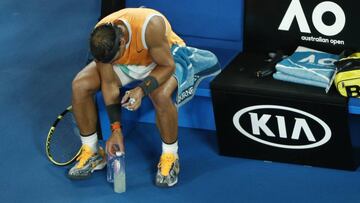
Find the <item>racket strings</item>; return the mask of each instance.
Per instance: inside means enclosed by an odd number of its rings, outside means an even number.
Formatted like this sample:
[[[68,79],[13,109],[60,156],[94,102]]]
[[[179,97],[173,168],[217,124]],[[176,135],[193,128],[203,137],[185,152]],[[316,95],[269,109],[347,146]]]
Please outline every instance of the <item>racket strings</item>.
[[[71,112],[64,115],[57,125],[51,139],[49,147],[49,151],[52,157],[56,162],[60,163],[64,163],[69,161],[73,159],[76,155],[81,147],[81,142],[80,138],[79,131],[76,124]]]

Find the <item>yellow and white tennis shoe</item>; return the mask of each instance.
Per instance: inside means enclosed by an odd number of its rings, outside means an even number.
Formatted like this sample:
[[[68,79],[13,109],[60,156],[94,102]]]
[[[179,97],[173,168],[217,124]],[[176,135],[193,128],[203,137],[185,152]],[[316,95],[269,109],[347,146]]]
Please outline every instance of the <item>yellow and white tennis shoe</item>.
[[[158,166],[158,171],[157,171],[155,184],[160,187],[171,187],[175,185],[178,181],[178,177],[180,169],[179,164],[179,159],[172,153],[163,153],[160,158],[160,160]]]
[[[83,145],[79,156],[77,159],[78,162],[68,171],[68,177],[71,179],[84,179],[90,177],[92,173],[96,170],[100,170],[104,168],[106,165],[106,161],[105,154],[104,150],[100,147],[98,149],[97,153],[93,153],[89,146],[85,145]]]

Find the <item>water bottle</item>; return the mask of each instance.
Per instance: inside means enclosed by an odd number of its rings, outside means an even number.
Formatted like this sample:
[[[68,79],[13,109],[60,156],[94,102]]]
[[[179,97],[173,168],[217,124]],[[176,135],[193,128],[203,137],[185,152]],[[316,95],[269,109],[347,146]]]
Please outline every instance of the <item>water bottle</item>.
[[[125,162],[125,156],[124,152],[117,151],[115,156],[112,156],[108,155],[107,160],[107,181],[111,183],[114,183],[114,191],[118,193],[121,193],[126,191]]]
[[[116,153],[114,154],[116,155],[111,155],[107,153],[107,181],[111,183],[115,182],[114,181],[114,180],[113,173],[114,175],[113,164],[114,161],[117,157],[117,155],[122,156],[120,155],[124,154],[124,152],[120,152],[120,148],[117,144],[112,146]]]
[[[116,158],[113,163],[114,174],[113,172],[114,186],[114,191],[117,193],[122,193],[126,191],[126,185],[125,166],[125,154],[120,152],[116,154]]]
[[[114,172],[113,167],[113,163],[116,157],[117,156],[112,156],[109,154],[107,154],[107,180],[109,183],[113,183],[114,181],[114,176],[113,178]]]

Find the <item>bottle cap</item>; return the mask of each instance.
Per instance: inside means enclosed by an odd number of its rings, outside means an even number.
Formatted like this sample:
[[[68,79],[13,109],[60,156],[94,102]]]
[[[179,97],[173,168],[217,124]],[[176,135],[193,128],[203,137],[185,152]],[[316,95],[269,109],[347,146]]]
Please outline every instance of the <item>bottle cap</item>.
[[[125,153],[120,151],[116,151],[115,155],[116,153],[116,156],[121,156],[125,154]]]

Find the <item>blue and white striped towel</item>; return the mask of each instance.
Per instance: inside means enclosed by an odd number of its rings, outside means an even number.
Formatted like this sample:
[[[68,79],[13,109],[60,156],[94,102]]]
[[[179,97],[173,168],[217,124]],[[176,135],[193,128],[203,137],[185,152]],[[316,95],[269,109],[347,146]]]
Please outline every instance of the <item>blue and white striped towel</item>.
[[[181,106],[192,99],[194,97],[198,84],[205,78],[214,76],[220,73],[221,68],[216,55],[209,51],[186,46],[182,47],[175,45],[173,45],[171,49],[172,54],[176,65],[176,69],[174,75],[178,82],[178,87],[176,99],[176,103],[177,107]]]
[[[275,66],[277,72],[272,76],[276,79],[291,82],[321,87],[326,88],[327,91],[332,83],[332,79],[335,73],[336,68],[335,67],[334,62],[340,58],[336,55],[316,50],[300,46],[299,46],[293,54],[280,62]]]

